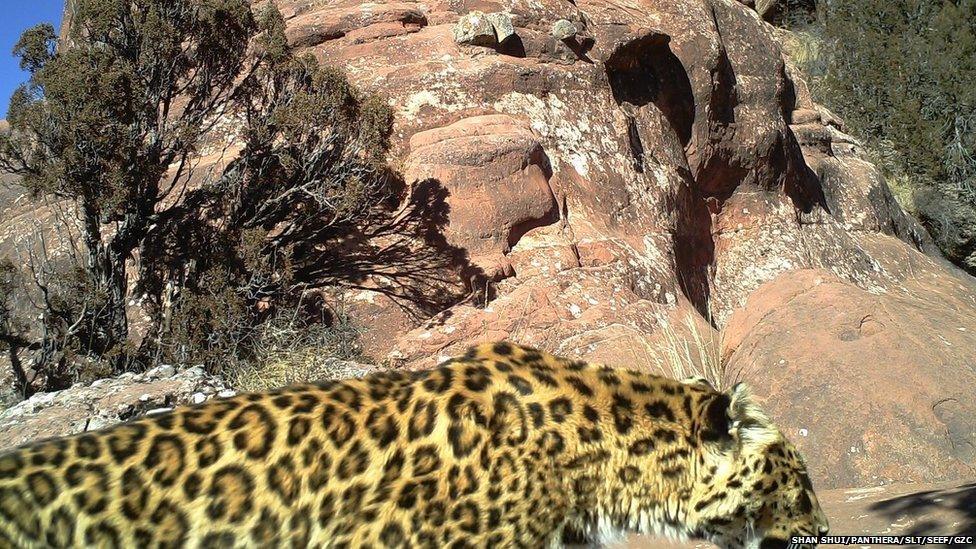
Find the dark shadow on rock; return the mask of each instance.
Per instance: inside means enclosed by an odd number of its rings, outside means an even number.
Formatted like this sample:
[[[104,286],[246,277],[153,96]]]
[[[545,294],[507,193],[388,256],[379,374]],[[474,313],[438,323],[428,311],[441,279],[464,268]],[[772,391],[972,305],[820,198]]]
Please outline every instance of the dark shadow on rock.
[[[710,292],[711,268],[715,258],[715,248],[712,234],[711,213],[703,196],[690,184],[686,182],[678,189],[674,208],[676,215],[676,223],[673,239],[676,273],[681,290],[705,319],[714,324],[709,308]],[[686,181],[691,181],[690,174],[686,174]]]
[[[787,124],[793,124],[793,112],[796,108],[797,100],[797,92],[795,84],[788,74],[785,62],[780,67],[780,78],[784,85],[779,91],[777,98],[781,111],[781,115]]]
[[[706,104],[697,109],[706,118],[698,121],[698,153],[697,166],[692,166],[698,190],[707,199],[715,199],[719,212],[724,204],[744,182],[751,182],[762,188],[766,179],[775,179],[776,175],[784,173],[768,169],[768,164],[762,164],[767,159],[753,158],[755,153],[744,154],[741,141],[737,134],[736,109],[740,103],[738,75],[722,39],[722,26],[713,6],[711,10],[712,23],[719,38],[716,64],[712,72],[712,85]],[[772,151],[775,155],[781,152]]]
[[[588,53],[595,43],[595,40],[591,37],[583,37],[573,36],[562,41],[580,60],[594,65],[594,61],[588,56]]]
[[[634,170],[638,173],[645,173],[644,159],[645,151],[636,121],[633,117],[628,117],[628,142],[633,160],[633,164]]]
[[[618,104],[628,103],[638,107],[653,103],[661,110],[671,125],[683,146],[687,145],[690,140],[695,114],[694,97],[689,77],[681,62],[670,49],[668,36],[655,33],[635,39],[617,48],[606,61],[605,67],[613,96]]]
[[[736,124],[735,109],[739,103],[737,77],[724,45],[720,45],[718,64],[712,78],[714,82],[707,106],[707,120],[700,124],[709,131],[708,140],[702,145],[700,162],[695,175],[698,190],[706,197],[714,197],[721,206],[750,174],[751,170],[749,166],[743,165],[743,160],[734,140],[730,141]],[[716,29],[720,28],[715,20]]]
[[[559,222],[561,215],[558,199],[552,192],[551,183],[550,187],[551,207],[545,214],[538,218],[525,220],[512,226],[509,230],[507,245],[509,249],[513,248],[525,234],[534,229],[551,225]],[[542,170],[547,182],[551,182],[554,173],[551,161],[543,148],[540,144],[531,152],[527,164],[532,165],[538,165]]]
[[[301,265],[296,274],[300,279],[310,281],[310,287],[334,285],[381,292],[417,318],[430,316],[464,300],[470,293],[477,290],[478,281],[485,278],[483,271],[470,263],[466,250],[450,245],[443,234],[448,223],[450,208],[446,201],[449,192],[439,181],[429,179],[414,183],[406,192],[405,200],[397,208],[377,214],[367,226],[351,228],[339,241],[337,245],[321,250],[309,246],[304,257],[298,258]]]
[[[542,217],[525,221],[514,225],[510,228],[507,242],[509,249],[513,248],[528,232],[534,229],[551,225],[559,222],[560,218],[560,214],[557,202],[553,198],[553,205],[550,211]]]
[[[500,54],[520,58],[526,58],[526,52],[524,44],[521,38],[517,34],[513,34],[496,47],[496,51]]]
[[[309,289],[334,287],[369,290],[384,294],[416,319],[426,318],[468,298],[475,289],[472,285],[485,278],[483,271],[470,263],[466,250],[450,245],[443,234],[449,219],[448,190],[435,180],[420,181],[408,186],[398,174],[388,174],[389,200],[373,206],[367,218],[353,223],[329,225],[306,222],[301,226],[284,224],[292,230],[290,265],[293,281]],[[240,258],[231,257],[240,237],[236,232],[222,229],[225,219],[220,203],[220,193],[211,189],[202,189],[189,194],[180,206],[170,209],[167,219],[161,219],[142,251],[144,265],[139,291],[151,296],[161,296],[166,279],[179,279],[189,263],[202,272],[204,263],[219,264],[230,262],[229,268],[239,268]]]
[[[804,158],[799,144],[793,132],[787,127],[784,143],[778,144],[775,150],[783,156],[782,167],[785,178],[782,191],[790,198],[794,207],[804,214],[808,214],[818,207],[831,215],[831,209],[828,203],[821,179],[809,166]],[[774,166],[778,167],[774,161]]]
[[[907,516],[926,514],[926,518],[913,525],[911,529],[900,534],[913,536],[936,535],[976,535],[976,481],[954,488],[924,491],[895,497],[872,504],[869,510],[885,517],[892,521],[902,521]]]
[[[645,149],[633,111],[652,103],[665,117],[682,147],[687,147],[691,139],[695,117],[695,100],[689,76],[681,62],[670,48],[670,38],[664,34],[652,33],[627,42],[616,49],[605,63],[608,80],[615,100],[628,117],[628,142],[634,162],[634,170],[643,174]],[[683,185],[677,191],[671,207],[676,217],[673,241],[676,274],[682,291],[703,317],[711,321],[708,310],[710,291],[710,267],[714,260],[714,244],[711,233],[711,216],[706,203],[706,196],[689,171],[682,170]]]

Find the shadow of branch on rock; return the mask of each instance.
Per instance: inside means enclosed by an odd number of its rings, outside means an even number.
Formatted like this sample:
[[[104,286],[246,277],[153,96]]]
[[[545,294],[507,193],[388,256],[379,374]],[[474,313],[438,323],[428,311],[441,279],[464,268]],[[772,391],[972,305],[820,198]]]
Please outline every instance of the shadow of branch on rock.
[[[426,180],[407,185],[398,174],[388,173],[386,198],[372,206],[367,217],[347,223],[330,224],[327,220],[304,219],[299,222],[281,219],[275,227],[289,230],[289,275],[293,284],[304,289],[338,288],[370,290],[384,294],[415,319],[427,318],[471,297],[487,277],[470,262],[466,250],[449,244],[444,233],[449,221],[448,190],[437,180]],[[224,194],[218,189],[204,188],[190,193],[181,205],[173,208],[160,219],[142,251],[142,274],[139,291],[159,301],[167,280],[177,279],[179,286],[187,285],[207,272],[241,269],[245,260],[238,256],[242,230],[228,220]]]
[[[924,516],[902,535],[976,535],[976,481],[953,488],[923,491],[895,497],[872,504],[868,510],[884,516],[892,521],[902,521],[905,517]]]
[[[429,179],[415,183],[404,191],[405,198],[399,207],[377,213],[370,223],[350,229],[335,246],[306,248],[298,259],[300,266],[296,274],[298,279],[310,281],[310,287],[333,285],[379,292],[387,296],[414,317],[427,316],[437,313],[465,299],[473,289],[468,282],[484,278],[484,273],[470,263],[466,250],[450,245],[443,234],[449,219],[448,190],[438,181]]]

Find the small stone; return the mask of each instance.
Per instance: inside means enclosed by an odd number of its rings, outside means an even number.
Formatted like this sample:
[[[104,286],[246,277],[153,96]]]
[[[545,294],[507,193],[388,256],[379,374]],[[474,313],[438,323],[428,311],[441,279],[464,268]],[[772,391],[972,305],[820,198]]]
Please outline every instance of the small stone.
[[[453,32],[455,42],[459,44],[466,44],[482,46],[492,46],[496,44],[496,37],[495,30],[492,23],[484,13],[480,11],[473,11],[461,17],[455,26]]]
[[[118,421],[114,419],[105,418],[100,416],[95,416],[90,419],[90,421],[87,421],[87,431],[92,431],[99,430],[106,427],[116,424]]]
[[[207,400],[205,399],[208,397],[202,393],[198,392],[191,395],[191,399],[190,399],[193,404],[200,404]]]
[[[139,396],[139,401],[142,402],[147,402],[151,399],[151,395],[149,394],[143,394]]]
[[[501,12],[487,14],[486,17],[490,22],[494,30],[497,43],[501,44],[516,34],[512,20],[509,14]]]
[[[176,371],[174,367],[170,365],[162,365],[150,371],[152,376],[158,378],[164,378],[171,377],[175,375]]]
[[[564,19],[560,19],[553,24],[551,32],[552,36],[559,40],[565,40],[574,36],[578,33],[578,29],[575,24],[568,20]]]
[[[231,389],[226,389],[217,393],[217,397],[222,398],[229,398],[235,396],[236,396],[237,392]]]

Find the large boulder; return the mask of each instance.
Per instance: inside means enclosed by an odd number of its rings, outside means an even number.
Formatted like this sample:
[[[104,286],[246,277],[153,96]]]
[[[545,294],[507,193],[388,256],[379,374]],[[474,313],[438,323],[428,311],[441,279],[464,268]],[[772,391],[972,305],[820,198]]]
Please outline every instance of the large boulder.
[[[976,284],[970,278],[951,276],[916,254],[904,258],[916,273],[888,291],[870,292],[821,269],[790,272],[767,284],[750,296],[747,306],[733,314],[726,331],[725,344],[729,370],[752,385],[767,410],[808,459],[815,484],[826,487],[865,486],[880,482],[951,479],[971,476],[976,467],[976,404],[971,397],[976,383],[976,306]]]
[[[505,256],[524,233],[537,226],[551,224],[559,217],[556,200],[548,181],[551,170],[538,138],[526,124],[506,115],[483,115],[463,119],[447,126],[415,133],[410,140],[410,152],[406,160],[405,178],[410,182],[435,181],[446,189],[450,220],[445,234],[449,243],[467,250],[475,264],[486,270],[507,270]]]
[[[454,39],[459,44],[466,44],[482,46],[492,46],[497,43],[497,39],[494,27],[491,21],[484,13],[477,11],[473,11],[461,17],[454,28]]]

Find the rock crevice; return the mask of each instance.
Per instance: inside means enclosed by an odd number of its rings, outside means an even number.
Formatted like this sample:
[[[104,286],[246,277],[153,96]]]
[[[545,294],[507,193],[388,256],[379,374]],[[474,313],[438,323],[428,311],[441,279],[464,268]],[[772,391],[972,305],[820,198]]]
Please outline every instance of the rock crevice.
[[[865,485],[884,480],[959,478],[972,472],[976,410],[964,396],[976,388],[971,365],[976,363],[976,281],[944,262],[924,229],[899,207],[885,181],[835,115],[813,101],[801,75],[778,45],[783,35],[743,3],[724,0],[676,0],[665,2],[462,0],[434,3],[280,0],[291,43],[327,63],[343,67],[356,85],[385,95],[396,112],[392,159],[409,187],[441,197],[431,239],[465,257],[464,267],[451,262],[400,278],[414,297],[454,284],[478,295],[465,302],[442,303],[429,319],[406,315],[380,287],[350,291],[350,315],[363,320],[366,351],[410,368],[424,368],[476,341],[507,338],[561,353],[631,367],[654,369],[653,354],[666,344],[663,326],[683,325],[688,317],[711,334],[724,330],[727,367],[741,373],[809,459],[817,486]],[[477,12],[484,14],[470,40],[454,31]],[[408,249],[422,255],[426,239]],[[381,275],[397,279],[392,264]]]

